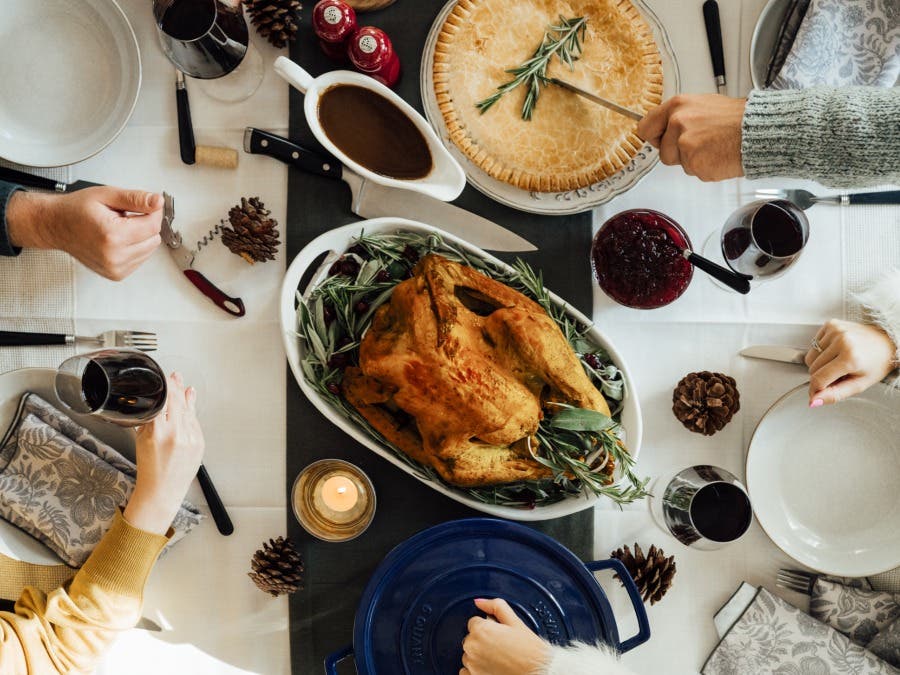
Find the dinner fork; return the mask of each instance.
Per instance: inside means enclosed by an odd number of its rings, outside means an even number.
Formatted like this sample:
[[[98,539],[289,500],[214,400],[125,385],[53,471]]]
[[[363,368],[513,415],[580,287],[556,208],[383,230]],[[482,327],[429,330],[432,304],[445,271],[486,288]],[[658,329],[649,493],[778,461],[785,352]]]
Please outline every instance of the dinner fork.
[[[868,204],[900,204],[900,190],[817,196],[807,190],[799,189],[756,189],[755,194],[756,199],[785,199],[805,210],[818,203],[824,203],[841,205]]]
[[[30,332],[0,331],[0,346],[39,346],[48,345],[91,344],[103,347],[118,347],[131,348],[146,352],[155,351],[158,345],[157,335],[151,332],[122,330],[108,330],[96,336],[83,336],[63,334]]]
[[[811,595],[812,590],[820,575],[794,569],[779,569],[776,578],[776,586],[784,588],[808,595]]]

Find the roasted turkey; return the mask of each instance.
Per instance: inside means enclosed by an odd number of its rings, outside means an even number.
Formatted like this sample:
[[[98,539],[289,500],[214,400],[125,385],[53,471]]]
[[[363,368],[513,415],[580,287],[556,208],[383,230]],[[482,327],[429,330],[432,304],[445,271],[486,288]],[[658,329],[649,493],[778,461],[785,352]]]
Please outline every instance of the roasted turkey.
[[[560,329],[539,304],[505,285],[470,268],[437,255],[427,255],[417,265],[411,278],[396,285],[390,302],[378,308],[360,346],[359,368],[347,368],[342,385],[345,398],[386,438],[419,463],[432,467],[448,483],[462,487],[478,487],[548,477],[551,471],[531,457],[538,448],[533,437],[549,402],[561,402],[610,414],[605,398],[592,384]]]

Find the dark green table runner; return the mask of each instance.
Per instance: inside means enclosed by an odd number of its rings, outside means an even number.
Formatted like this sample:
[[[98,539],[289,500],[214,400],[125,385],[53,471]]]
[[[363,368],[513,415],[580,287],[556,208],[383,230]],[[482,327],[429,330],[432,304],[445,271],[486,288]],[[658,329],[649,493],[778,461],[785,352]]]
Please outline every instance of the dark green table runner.
[[[292,596],[290,603],[292,673],[304,675],[323,672],[323,656],[351,643],[353,620],[359,598],[373,570],[389,550],[419,530],[448,520],[482,515],[443,496],[362,447],[322,416],[306,399],[288,371],[287,396],[287,442],[286,473],[288,497],[295,477],[311,461],[334,456],[358,464],[372,479],[377,495],[377,513],[371,528],[355,541],[338,544],[319,542],[304,532],[289,511],[287,519],[289,535],[298,545],[306,564],[305,588]],[[493,202],[469,186],[456,204],[497,222],[529,239],[540,251],[519,256],[544,273],[546,285],[590,316],[592,294],[588,256],[590,241],[590,214],[560,217],[546,217],[522,213]],[[288,263],[311,239],[333,228],[359,219],[349,211],[350,193],[343,183],[315,177],[293,169],[289,171],[286,246]],[[378,12],[358,15],[360,25],[375,25],[388,32],[401,59],[403,75],[396,91],[421,112],[418,77],[422,48],[428,31],[444,2],[429,0],[400,0],[395,5]],[[583,559],[592,559],[593,515],[591,510],[565,518],[539,523],[534,526],[561,542]],[[337,67],[320,52],[310,22],[312,3],[306,6],[298,40],[291,49],[291,57],[314,75]],[[292,89],[290,101],[290,137],[312,147],[317,147],[304,118],[302,94]],[[512,263],[516,255],[499,256]]]

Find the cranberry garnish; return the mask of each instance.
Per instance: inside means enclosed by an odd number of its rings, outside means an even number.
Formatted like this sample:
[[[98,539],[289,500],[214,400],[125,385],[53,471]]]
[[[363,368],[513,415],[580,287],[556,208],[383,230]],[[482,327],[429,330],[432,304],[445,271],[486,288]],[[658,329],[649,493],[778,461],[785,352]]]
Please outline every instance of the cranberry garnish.
[[[382,283],[387,282],[391,280],[391,275],[389,271],[385,269],[380,269],[376,276],[376,281]]]
[[[595,369],[601,368],[601,364],[597,356],[594,354],[589,353],[584,355],[584,361],[591,367]]]
[[[327,363],[329,367],[338,369],[342,369],[349,365],[349,356],[345,353],[334,353],[331,357]]]
[[[340,385],[335,382],[329,382],[326,386],[327,390],[331,393],[338,396],[341,392]]]
[[[368,310],[370,306],[368,302],[362,301],[358,301],[354,307],[355,312],[359,314],[363,314]]]

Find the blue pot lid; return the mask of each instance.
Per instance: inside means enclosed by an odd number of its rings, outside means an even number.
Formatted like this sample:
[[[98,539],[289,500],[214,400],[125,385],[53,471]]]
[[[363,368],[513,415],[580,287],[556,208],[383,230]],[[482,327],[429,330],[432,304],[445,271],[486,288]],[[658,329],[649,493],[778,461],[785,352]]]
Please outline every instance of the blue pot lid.
[[[565,644],[575,640],[619,645],[617,628],[607,598],[589,570],[574,554],[551,538],[517,523],[492,519],[467,519],[444,523],[419,533],[393,549],[377,568],[365,590],[355,618],[353,647],[359,675],[403,674],[408,675],[457,675],[461,666],[462,646],[468,620],[477,613],[474,598],[504,598],[534,632],[554,643]]]

